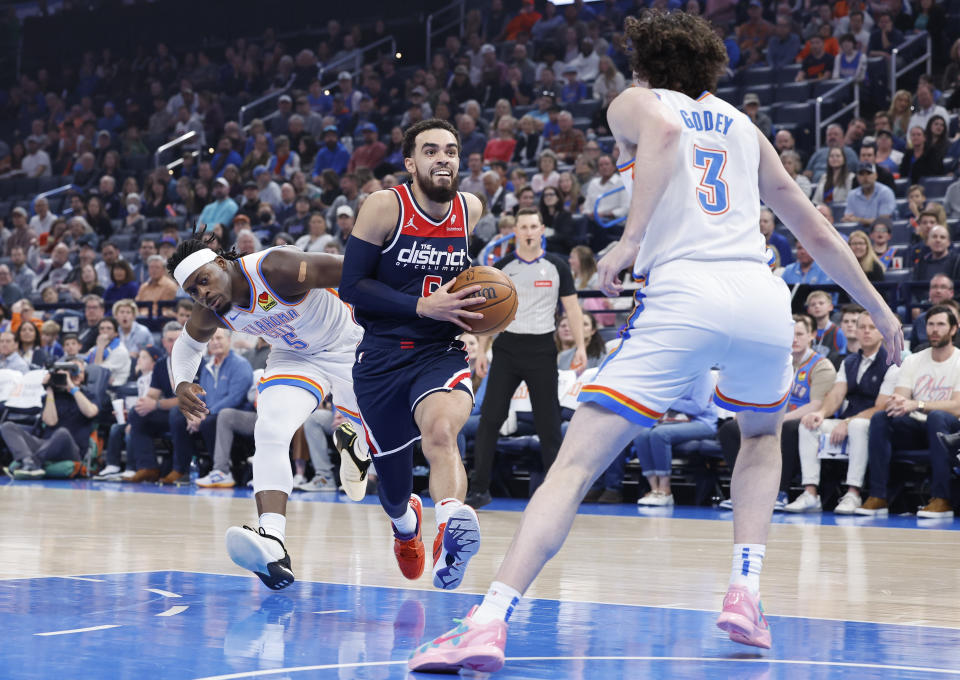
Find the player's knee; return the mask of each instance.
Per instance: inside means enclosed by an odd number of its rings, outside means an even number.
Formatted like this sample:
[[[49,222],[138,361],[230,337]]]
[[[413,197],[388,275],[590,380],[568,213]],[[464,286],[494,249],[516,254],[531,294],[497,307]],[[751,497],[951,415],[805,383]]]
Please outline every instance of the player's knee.
[[[425,428],[421,430],[421,439],[424,455],[428,457],[444,454],[456,449],[456,443],[458,431],[454,427],[450,419],[445,417],[436,419]]]

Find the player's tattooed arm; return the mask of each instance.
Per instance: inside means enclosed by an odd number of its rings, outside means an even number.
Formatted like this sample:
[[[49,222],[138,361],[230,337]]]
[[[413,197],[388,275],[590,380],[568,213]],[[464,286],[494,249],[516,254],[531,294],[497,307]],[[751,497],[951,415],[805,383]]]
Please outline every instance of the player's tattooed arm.
[[[305,253],[292,249],[280,249],[272,252],[263,259],[263,271],[273,289],[286,299],[295,299],[316,288],[334,288],[340,285],[343,261],[343,256],[325,253]]]

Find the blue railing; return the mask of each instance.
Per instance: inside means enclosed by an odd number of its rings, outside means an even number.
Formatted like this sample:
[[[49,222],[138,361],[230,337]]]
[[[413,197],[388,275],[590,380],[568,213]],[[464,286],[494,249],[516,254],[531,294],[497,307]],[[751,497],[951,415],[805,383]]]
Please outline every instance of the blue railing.
[[[600,202],[606,197],[621,191],[625,191],[625,186],[621,186],[606,192],[599,197],[596,201],[593,208],[593,217],[595,222],[602,228],[609,228],[623,223],[626,219],[626,215],[615,219],[609,222],[602,222],[599,216],[598,207]]]

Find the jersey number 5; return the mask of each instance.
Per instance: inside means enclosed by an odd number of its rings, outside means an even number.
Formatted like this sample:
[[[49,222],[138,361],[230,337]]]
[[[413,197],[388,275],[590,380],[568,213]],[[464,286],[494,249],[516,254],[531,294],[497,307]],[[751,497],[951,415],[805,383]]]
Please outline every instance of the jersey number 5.
[[[729,208],[730,202],[727,184],[722,177],[727,158],[725,150],[705,149],[694,145],[694,167],[704,171],[696,191],[699,204],[705,213],[712,215],[724,214]]]

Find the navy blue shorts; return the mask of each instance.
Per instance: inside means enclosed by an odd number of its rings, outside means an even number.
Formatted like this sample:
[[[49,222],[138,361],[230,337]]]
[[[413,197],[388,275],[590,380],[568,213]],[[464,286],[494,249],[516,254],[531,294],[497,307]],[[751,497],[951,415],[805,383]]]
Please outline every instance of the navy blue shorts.
[[[397,452],[414,443],[421,435],[414,419],[414,410],[423,398],[434,392],[461,389],[473,396],[470,372],[466,353],[460,340],[450,343],[435,343],[411,349],[369,347],[358,349],[356,362],[353,367],[353,387],[371,454],[375,456]]]

